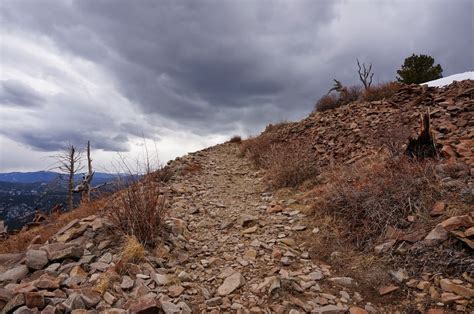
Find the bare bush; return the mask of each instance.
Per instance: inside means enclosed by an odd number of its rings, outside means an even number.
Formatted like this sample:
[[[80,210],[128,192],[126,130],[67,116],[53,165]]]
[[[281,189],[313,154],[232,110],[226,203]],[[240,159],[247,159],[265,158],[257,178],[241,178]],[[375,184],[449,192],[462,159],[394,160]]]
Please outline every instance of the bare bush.
[[[158,187],[153,186],[152,182],[141,180],[132,184],[127,188],[118,194],[116,201],[107,210],[108,215],[116,227],[125,235],[133,236],[142,244],[149,247],[154,247],[158,242],[160,236],[164,236],[166,232],[165,219],[167,213],[167,209],[164,195],[161,195]]]
[[[250,138],[242,142],[240,149],[240,156],[247,156],[257,167],[261,167],[265,165],[268,153],[272,145],[276,142],[275,138],[270,135],[272,134],[265,134],[265,133],[257,137]]]
[[[337,95],[333,94],[327,94],[319,99],[315,106],[315,111],[318,112],[322,112],[327,110],[334,109],[340,106],[339,102],[339,98]]]
[[[390,82],[386,83],[382,83],[374,86],[371,86],[363,92],[361,96],[361,100],[366,101],[376,101],[390,98],[398,92],[401,86],[401,84],[394,82]]]
[[[345,222],[347,226],[347,235],[358,248],[369,248],[365,245],[371,244],[384,234],[388,226],[399,227],[405,226],[407,215],[417,215],[422,216],[430,210],[435,201],[441,199],[441,189],[436,178],[433,164],[428,162],[415,162],[406,157],[402,157],[381,162],[371,162],[363,166],[354,166],[338,173],[331,178],[326,188],[315,206],[320,210],[328,213]]]
[[[241,143],[242,141],[241,136],[236,135],[234,136],[227,142],[232,143]]]
[[[315,112],[321,112],[337,108],[358,100],[361,95],[361,88],[358,86],[352,86],[348,87],[343,87],[338,90],[339,94],[338,95],[333,93],[328,94],[319,99],[315,106]]]
[[[299,142],[294,143],[286,143],[278,145],[275,144],[270,147],[263,165],[267,170],[267,176],[271,184],[274,188],[291,187],[296,187],[305,181],[314,177],[318,174],[318,168],[315,163],[314,153],[309,146]]]

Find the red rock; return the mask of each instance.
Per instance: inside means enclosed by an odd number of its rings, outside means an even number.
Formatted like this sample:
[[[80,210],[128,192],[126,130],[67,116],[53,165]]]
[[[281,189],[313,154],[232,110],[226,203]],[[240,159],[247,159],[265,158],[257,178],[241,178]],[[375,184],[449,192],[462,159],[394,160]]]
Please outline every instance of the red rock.
[[[433,216],[438,216],[444,214],[446,206],[446,205],[443,201],[439,201],[435,203],[431,211],[430,210],[430,215]]]
[[[44,297],[41,293],[35,292],[27,292],[29,293],[24,293],[25,301],[26,306],[29,308],[35,308],[42,309],[45,305],[45,301]]]
[[[399,289],[399,287],[394,285],[388,285],[390,286],[386,286],[379,288],[379,294],[382,295],[386,295],[395,291]]]
[[[359,307],[353,307],[349,308],[349,313],[352,314],[367,314],[368,312],[366,310]]]

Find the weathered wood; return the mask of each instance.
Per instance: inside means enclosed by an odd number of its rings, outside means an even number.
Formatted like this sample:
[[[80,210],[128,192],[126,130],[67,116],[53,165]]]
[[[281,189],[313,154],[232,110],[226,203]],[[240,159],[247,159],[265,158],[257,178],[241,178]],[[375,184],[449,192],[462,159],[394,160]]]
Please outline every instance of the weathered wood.
[[[430,122],[430,114],[428,110],[425,113],[420,115],[420,129],[417,139],[410,138],[407,146],[406,153],[410,156],[421,159],[426,158],[438,157],[438,150],[431,127]]]

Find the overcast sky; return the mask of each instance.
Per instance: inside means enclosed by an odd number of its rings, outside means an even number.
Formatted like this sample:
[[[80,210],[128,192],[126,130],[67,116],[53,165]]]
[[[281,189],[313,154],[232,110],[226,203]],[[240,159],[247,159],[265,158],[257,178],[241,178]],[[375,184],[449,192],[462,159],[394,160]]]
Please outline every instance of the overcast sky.
[[[330,88],[332,79],[337,78],[347,85],[357,83],[356,58],[364,62],[372,62],[376,82],[392,81],[404,58],[414,53],[431,54],[443,67],[445,76],[474,69],[474,50],[473,1],[316,1],[248,1],[198,1],[54,0],[0,0],[1,85],[0,90],[0,172],[46,169],[51,162],[48,158],[68,142],[81,146],[89,139],[93,143],[96,167],[108,170],[118,151],[127,156],[138,156],[143,150],[143,137],[157,149],[163,162],[182,154],[224,141],[234,134],[258,134],[268,123],[302,118],[311,111],[316,100]]]

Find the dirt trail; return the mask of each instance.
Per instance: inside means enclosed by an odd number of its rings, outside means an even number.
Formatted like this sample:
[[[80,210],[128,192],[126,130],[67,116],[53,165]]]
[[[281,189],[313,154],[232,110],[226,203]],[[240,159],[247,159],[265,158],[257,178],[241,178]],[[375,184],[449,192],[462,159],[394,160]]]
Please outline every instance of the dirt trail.
[[[309,255],[308,243],[298,243],[295,238],[309,226],[306,216],[297,210],[286,210],[275,201],[271,193],[265,191],[265,185],[261,174],[255,171],[248,160],[238,156],[238,146],[234,144],[224,144],[187,157],[203,166],[201,171],[178,180],[171,186],[182,195],[173,199],[173,215],[185,220],[189,230],[187,242],[175,257],[175,272],[185,271],[189,276],[182,285],[189,287],[186,300],[196,310],[232,310],[245,309],[254,312],[301,312],[328,313],[332,311],[344,311],[356,304],[363,309],[367,304],[359,293],[353,279],[332,274],[329,266],[316,263]]]

